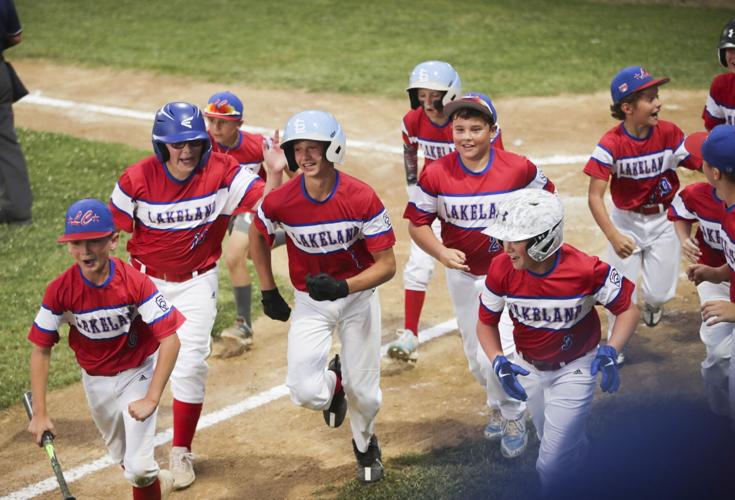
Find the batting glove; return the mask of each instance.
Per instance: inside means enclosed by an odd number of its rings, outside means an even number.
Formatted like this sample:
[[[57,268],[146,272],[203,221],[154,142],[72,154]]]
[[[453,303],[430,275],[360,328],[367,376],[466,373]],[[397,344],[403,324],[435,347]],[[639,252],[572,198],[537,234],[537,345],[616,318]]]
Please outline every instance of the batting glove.
[[[320,273],[314,276],[306,274],[306,286],[310,297],[317,301],[334,300],[348,296],[349,290],[346,280],[338,280],[326,273]]]
[[[596,356],[592,362],[591,367],[591,375],[596,376],[598,372],[602,373],[600,386],[603,392],[615,393],[620,387],[620,379],[616,362],[617,354],[615,348],[609,345],[604,345],[599,347]]]
[[[513,398],[523,401],[527,400],[527,394],[523,387],[517,379],[518,375],[526,376],[531,372],[516,364],[512,363],[503,355],[498,355],[493,362],[493,368],[500,381],[505,392]]]
[[[261,290],[263,310],[266,315],[272,319],[285,322],[289,319],[291,310],[289,306],[280,294],[278,287],[271,290]]]

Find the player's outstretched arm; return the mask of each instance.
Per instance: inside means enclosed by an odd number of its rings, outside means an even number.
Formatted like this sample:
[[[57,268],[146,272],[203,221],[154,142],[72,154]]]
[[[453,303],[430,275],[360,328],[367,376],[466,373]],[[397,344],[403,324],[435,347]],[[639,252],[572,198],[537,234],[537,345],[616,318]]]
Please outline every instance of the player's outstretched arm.
[[[446,247],[437,239],[429,225],[422,225],[418,226],[409,222],[409,233],[411,237],[420,248],[447,267],[451,269],[457,269],[469,272],[470,268],[466,264],[466,257],[463,251]]]
[[[180,346],[179,336],[175,333],[164,338],[160,343],[156,365],[146,396],[142,399],[131,402],[128,406],[128,412],[135,420],[142,421],[149,417],[155,410],[159,404],[162,393],[173,369],[177,358]]]
[[[607,189],[608,181],[590,176],[588,195],[588,205],[594,219],[601,230],[612,246],[617,255],[621,258],[627,258],[632,254],[636,247],[635,242],[629,237],[624,235],[615,227],[610,218],[604,203],[604,196]]]
[[[31,388],[33,400],[33,415],[27,429],[33,436],[36,443],[41,446],[43,432],[48,431],[55,435],[55,428],[47,412],[46,401],[46,396],[51,354],[51,348],[34,345],[31,355],[30,362],[30,370]]]
[[[272,270],[271,255],[271,249],[262,233],[257,228],[255,222],[249,227],[250,255],[259,278],[261,290],[271,290],[276,288],[276,285]]]
[[[692,224],[688,221],[682,220],[675,220],[674,223],[675,232],[680,243],[683,255],[692,263],[697,263],[700,256],[701,256],[701,252],[697,243],[691,236],[691,228]]]
[[[476,329],[478,340],[484,351],[488,359],[492,361],[498,356],[503,354],[498,327],[495,325],[489,325],[480,320],[478,320]]]
[[[688,279],[698,285],[704,281],[715,283],[720,283],[724,281],[729,281],[730,277],[729,266],[726,264],[716,268],[702,264],[692,264],[687,269],[687,275]]]

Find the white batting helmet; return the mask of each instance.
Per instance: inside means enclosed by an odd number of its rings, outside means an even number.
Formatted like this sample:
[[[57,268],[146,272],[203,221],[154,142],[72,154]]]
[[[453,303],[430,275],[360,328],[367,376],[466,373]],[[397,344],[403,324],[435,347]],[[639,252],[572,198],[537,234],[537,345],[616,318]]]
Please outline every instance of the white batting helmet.
[[[294,171],[298,169],[294,155],[294,142],[300,140],[312,140],[326,143],[325,157],[328,161],[341,164],[344,157],[346,145],[346,138],[341,126],[333,115],[324,111],[308,110],[293,115],[286,124],[280,144],[286,156],[290,170]]]
[[[564,214],[563,207],[557,195],[541,189],[523,189],[510,193],[499,205],[497,215],[483,233],[502,241],[516,242],[530,240],[527,249],[529,255],[535,262],[540,262],[552,255],[559,249],[563,242],[563,220]]]
[[[409,84],[406,90],[408,92],[412,109],[417,109],[420,105],[418,97],[418,89],[422,88],[446,92],[441,101],[442,107],[460,96],[462,92],[462,86],[460,78],[455,69],[448,63],[441,61],[427,61],[419,64],[414,68],[409,77]]]

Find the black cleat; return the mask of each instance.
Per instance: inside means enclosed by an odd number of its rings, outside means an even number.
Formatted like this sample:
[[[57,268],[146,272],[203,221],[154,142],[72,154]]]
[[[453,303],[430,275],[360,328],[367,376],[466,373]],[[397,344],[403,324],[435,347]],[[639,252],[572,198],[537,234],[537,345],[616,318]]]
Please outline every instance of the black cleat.
[[[357,460],[357,478],[360,482],[367,483],[371,483],[379,481],[384,477],[384,467],[381,460],[381,450],[378,441],[377,436],[373,435],[370,440],[368,450],[363,453],[358,450],[353,439],[352,443],[355,456]]]
[[[345,418],[347,410],[347,402],[343,388],[340,388],[340,390],[334,393],[331,404],[328,409],[323,411],[324,419],[328,426],[335,428],[341,426]],[[341,381],[341,365],[338,354],[329,362],[328,369],[336,373],[337,379]]]

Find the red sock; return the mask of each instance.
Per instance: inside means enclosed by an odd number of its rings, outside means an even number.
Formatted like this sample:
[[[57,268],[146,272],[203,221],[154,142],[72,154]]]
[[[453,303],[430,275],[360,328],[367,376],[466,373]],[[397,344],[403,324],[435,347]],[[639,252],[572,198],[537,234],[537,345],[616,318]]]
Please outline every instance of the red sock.
[[[202,409],[204,403],[188,403],[179,401],[175,399],[173,401],[173,437],[172,446],[177,447],[185,447],[191,450],[191,446]]]
[[[418,291],[405,289],[405,323],[404,328],[412,331],[418,337],[418,325],[426,294],[426,291]]]
[[[149,485],[145,487],[133,487],[133,500],[160,500],[161,496],[160,483],[157,477],[154,482]]]
[[[334,394],[338,394],[342,389],[341,377],[338,374],[336,377],[336,382],[334,392]]]

